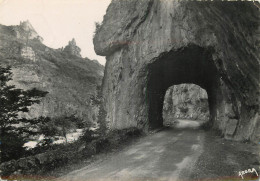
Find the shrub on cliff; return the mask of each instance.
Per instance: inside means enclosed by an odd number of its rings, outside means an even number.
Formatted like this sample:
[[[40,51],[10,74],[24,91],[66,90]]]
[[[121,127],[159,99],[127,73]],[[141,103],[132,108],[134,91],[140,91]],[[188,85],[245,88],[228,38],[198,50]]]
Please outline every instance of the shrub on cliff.
[[[17,159],[23,152],[22,145],[26,142],[26,138],[31,135],[37,134],[34,128],[33,130],[34,125],[39,123],[38,119],[29,120],[24,118],[19,118],[19,112],[28,112],[31,105],[40,103],[40,99],[45,96],[48,92],[38,90],[34,88],[35,89],[27,90],[18,89],[13,85],[8,85],[8,81],[12,80],[12,73],[10,67],[5,68],[0,66],[0,104],[1,102],[0,111],[0,115],[1,137],[1,143],[0,147],[1,151],[1,162],[7,161],[11,159]]]
[[[95,28],[94,35],[92,36],[96,36],[95,35],[100,29],[102,25],[102,23],[96,22],[95,23]]]
[[[102,94],[101,89],[100,87],[97,87],[97,94],[92,96],[91,99],[92,105],[98,107],[98,114],[96,120],[98,125],[98,129],[97,131],[100,136],[104,136],[107,133],[108,129],[106,121],[106,117],[107,113],[104,108],[104,102]]]

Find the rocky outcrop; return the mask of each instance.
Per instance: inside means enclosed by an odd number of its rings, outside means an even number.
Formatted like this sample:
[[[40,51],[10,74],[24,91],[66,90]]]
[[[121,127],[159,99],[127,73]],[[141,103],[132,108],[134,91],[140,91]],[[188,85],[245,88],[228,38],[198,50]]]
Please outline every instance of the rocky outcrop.
[[[199,2],[170,0],[166,1],[148,0],[113,0],[108,8],[101,27],[97,31],[93,41],[96,53],[106,57],[107,61],[103,83],[103,92],[105,99],[105,108],[108,114],[106,120],[111,128],[123,128],[133,126],[137,126],[145,130],[162,126],[162,120],[163,98],[166,91],[170,86],[182,83],[191,83],[199,85],[207,91],[209,101],[210,119],[210,127],[220,130],[227,139],[259,141],[260,124],[259,117],[259,52],[259,4],[255,2]]]
[[[39,40],[32,37],[29,39],[25,39],[17,36],[12,30],[15,27],[21,27],[19,26],[8,26],[0,25],[0,58],[1,66],[5,66],[10,65],[13,73],[13,79],[11,84],[15,84],[17,88],[26,89],[36,88],[49,92],[39,105],[34,105],[30,107],[30,112],[25,114],[20,114],[21,116],[29,118],[44,116],[54,117],[75,115],[77,117],[90,122],[95,121],[96,108],[91,105],[90,96],[96,94],[97,86],[101,85],[104,67],[98,63],[87,58],[82,58],[78,56],[71,56],[66,53],[48,47],[43,44]],[[22,29],[26,29],[28,23],[22,25]],[[34,28],[30,25],[28,29],[31,31]]]
[[[24,46],[23,48],[22,46],[20,53],[21,51],[21,57],[25,59],[28,59],[32,61],[36,61],[36,57],[35,53],[32,48],[28,46]]]
[[[81,53],[80,55],[81,50],[76,44],[76,42],[74,38],[70,41],[69,41],[68,45],[63,49],[63,52],[70,54],[68,55],[73,55],[79,57],[81,57]]]
[[[38,34],[33,27],[29,21],[28,20],[26,21],[22,21],[21,20],[20,25],[16,26],[12,26],[12,32],[15,34],[16,38],[21,39],[27,40],[26,41],[35,39],[41,42],[43,41],[43,38],[38,35]]]
[[[206,91],[198,86],[194,84],[179,84],[181,85],[176,85],[169,88],[166,92],[164,100],[163,111],[163,115],[164,121],[174,119],[194,119],[199,120],[208,121],[209,117],[208,98]]]

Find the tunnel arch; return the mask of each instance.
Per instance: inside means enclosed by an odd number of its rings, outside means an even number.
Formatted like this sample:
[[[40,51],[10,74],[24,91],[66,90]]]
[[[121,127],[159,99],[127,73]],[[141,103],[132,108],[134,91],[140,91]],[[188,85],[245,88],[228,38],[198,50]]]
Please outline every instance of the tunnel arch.
[[[218,98],[217,93],[219,85],[219,75],[216,67],[212,59],[212,55],[213,51],[211,48],[203,48],[199,46],[195,45],[189,45],[189,46],[168,52],[163,54],[157,58],[152,63],[148,65],[148,73],[147,92],[148,110],[148,114],[149,128],[152,129],[157,128],[163,126],[163,118],[162,113],[164,98],[167,89],[173,85],[185,83],[190,83],[195,84],[205,89],[208,95],[209,106],[210,116],[209,126],[212,126],[216,117],[216,111],[215,107],[217,103]]]

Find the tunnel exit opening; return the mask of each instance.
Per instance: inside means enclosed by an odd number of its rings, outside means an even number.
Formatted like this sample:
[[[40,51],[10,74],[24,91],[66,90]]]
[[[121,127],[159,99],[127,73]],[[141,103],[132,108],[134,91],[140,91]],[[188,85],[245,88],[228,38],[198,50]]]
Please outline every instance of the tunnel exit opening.
[[[164,99],[163,108],[163,125],[165,126],[169,126],[174,125],[178,120],[178,122],[183,121],[181,122],[192,120],[192,121],[196,121],[201,124],[207,122],[209,119],[209,113],[208,98],[206,90],[195,84],[178,84],[180,85],[175,85],[168,88],[165,95]]]
[[[216,110],[217,96],[217,92],[219,84],[219,76],[216,68],[212,59],[212,49],[208,48],[208,49],[193,45],[188,46],[177,50],[173,50],[169,52],[163,54],[154,60],[148,67],[147,97],[148,105],[148,114],[149,128],[152,129],[157,128],[163,126],[163,113],[164,99],[166,92],[168,88],[174,85],[183,84],[195,84],[199,86],[205,90],[207,94],[208,98],[209,114],[209,127],[212,126],[217,114]]]

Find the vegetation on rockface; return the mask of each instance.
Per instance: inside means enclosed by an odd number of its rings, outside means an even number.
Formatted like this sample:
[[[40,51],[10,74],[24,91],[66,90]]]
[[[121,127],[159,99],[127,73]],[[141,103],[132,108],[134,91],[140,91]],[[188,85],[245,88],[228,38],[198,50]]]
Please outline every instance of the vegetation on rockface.
[[[0,100],[1,104],[0,109],[0,114],[1,136],[1,146],[0,144],[1,151],[1,162],[7,161],[11,159],[16,159],[20,157],[23,151],[23,145],[30,136],[37,134],[37,130],[34,129],[37,124],[41,121],[37,119],[32,119],[20,118],[19,115],[20,112],[28,112],[31,105],[40,103],[40,99],[44,97],[48,92],[43,91],[35,89],[27,90],[18,89],[13,85],[8,85],[8,83],[12,78],[11,68],[9,67],[5,68],[0,66]]]
[[[108,128],[106,122],[106,116],[107,114],[103,106],[103,98],[101,90],[101,87],[97,87],[96,95],[92,95],[91,100],[92,105],[98,108],[98,114],[96,116],[96,121],[98,125],[98,131],[100,135],[105,135],[108,130]]]
[[[95,22],[95,30],[93,34],[93,37],[97,34],[100,29],[102,25],[103,24],[99,22]]]

